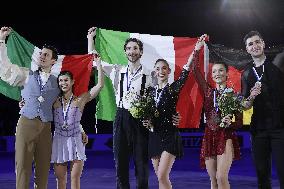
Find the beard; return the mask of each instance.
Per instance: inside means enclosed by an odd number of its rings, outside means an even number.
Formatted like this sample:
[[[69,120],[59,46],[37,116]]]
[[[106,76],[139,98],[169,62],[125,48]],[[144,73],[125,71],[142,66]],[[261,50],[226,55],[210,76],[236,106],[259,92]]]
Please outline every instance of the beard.
[[[141,55],[138,55],[133,57],[131,56],[127,56],[128,61],[132,63],[134,63],[138,61],[141,57]]]

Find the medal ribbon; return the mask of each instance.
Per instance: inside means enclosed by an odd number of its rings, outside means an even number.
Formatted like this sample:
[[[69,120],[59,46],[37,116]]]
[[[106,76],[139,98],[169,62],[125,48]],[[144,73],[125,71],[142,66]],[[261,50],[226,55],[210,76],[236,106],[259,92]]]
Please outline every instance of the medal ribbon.
[[[215,89],[214,88],[213,95],[213,100],[214,108],[216,108],[216,112],[218,112],[218,108],[217,97],[217,91],[219,90]],[[225,91],[227,87],[220,93],[220,96],[221,94],[222,96]]]
[[[138,73],[138,72],[142,70],[142,65],[140,65],[140,66],[129,80],[129,73],[128,75],[129,70],[129,66],[127,69],[126,75],[127,83],[127,91],[129,91],[132,81],[134,78]]]
[[[42,97],[42,95],[43,89],[47,83],[47,81],[43,86],[43,82],[40,75],[40,72],[38,72],[38,75],[37,80],[40,87],[40,93]]]
[[[63,96],[61,99],[62,111],[63,117],[63,121],[64,121],[63,125],[66,125],[67,123],[67,116],[69,111],[69,107],[70,108],[73,97],[73,93],[71,96],[72,97],[70,97],[68,102],[66,106],[68,106],[64,109],[65,106],[64,105]]]
[[[155,86],[155,102],[157,108],[160,101],[160,99],[164,90],[168,84],[161,90],[160,94],[158,91],[158,85]]]
[[[261,76],[259,76],[255,68],[254,66],[253,68],[254,74],[256,77],[258,82],[259,81],[262,79],[264,72],[264,63],[262,66],[262,72]]]

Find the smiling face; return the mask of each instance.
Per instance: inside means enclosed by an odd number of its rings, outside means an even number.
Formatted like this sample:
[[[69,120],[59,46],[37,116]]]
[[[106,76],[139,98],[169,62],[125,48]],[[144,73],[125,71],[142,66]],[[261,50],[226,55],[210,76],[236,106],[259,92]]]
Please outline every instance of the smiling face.
[[[139,47],[139,45],[135,42],[131,41],[127,43],[125,47],[125,53],[129,62],[135,63],[139,60],[143,53],[142,49],[141,51]]]
[[[227,77],[228,75],[227,70],[224,64],[213,64],[212,69],[212,78],[215,83],[219,85],[226,85]]]
[[[254,58],[258,58],[262,56],[264,53],[265,44],[263,40],[262,40],[260,36],[256,35],[253,36],[249,38],[247,38],[246,43],[246,49],[249,54]]]
[[[167,62],[160,60],[162,61],[157,61],[154,68],[155,69],[155,73],[157,77],[158,81],[159,82],[163,82],[168,80],[169,76],[169,75],[171,72],[170,68],[169,67],[168,63],[165,63]]]
[[[58,78],[58,83],[60,90],[64,93],[68,93],[66,92],[72,91],[73,86],[74,84],[74,80],[72,79],[71,78],[69,75],[65,74],[66,75],[60,75]]]

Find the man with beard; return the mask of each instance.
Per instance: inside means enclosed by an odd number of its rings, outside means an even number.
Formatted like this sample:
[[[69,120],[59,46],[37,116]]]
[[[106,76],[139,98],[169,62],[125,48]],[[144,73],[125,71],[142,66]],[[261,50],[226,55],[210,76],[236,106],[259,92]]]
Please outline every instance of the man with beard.
[[[130,188],[129,179],[129,160],[131,153],[133,156],[137,181],[137,188],[142,189],[148,189],[148,183],[148,131],[142,124],[141,120],[133,118],[133,116],[128,111],[132,99],[127,98],[127,94],[132,93],[137,93],[139,94],[152,84],[151,72],[140,63],[140,59],[143,53],[143,43],[139,40],[135,38],[130,38],[125,41],[124,48],[125,54],[128,60],[128,65],[124,66],[114,65],[111,70],[103,66],[104,74],[111,76],[111,77],[115,91],[116,98],[117,110],[113,128],[113,148],[116,171],[117,188],[125,189]],[[88,39],[88,51],[90,52],[94,50],[94,43],[93,38],[95,35],[95,27],[89,29],[87,37]]]
[[[124,189],[130,189],[129,178],[129,160],[131,155],[133,155],[136,179],[136,185],[138,189],[147,189],[148,187],[149,168],[148,161],[148,130],[143,125],[141,120],[133,117],[128,110],[133,99],[129,98],[128,94],[134,93],[143,95],[144,90],[153,85],[152,80],[151,71],[146,68],[145,66],[140,63],[140,59],[143,53],[143,44],[139,39],[133,38],[129,38],[125,41],[124,48],[125,54],[128,60],[127,66],[111,65],[111,69],[110,69],[103,65],[104,73],[111,78],[115,90],[117,109],[116,115],[113,128],[113,148],[116,171],[117,188]],[[96,33],[96,28],[93,27],[88,30],[87,40],[88,38],[88,49],[89,53],[95,51],[94,46],[94,41],[93,39]],[[173,121],[175,125],[178,125],[180,116],[173,116]]]
[[[251,136],[253,157],[256,168],[259,189],[271,189],[271,157],[273,154],[275,162],[281,189],[284,189],[284,153],[283,149],[284,143],[284,92],[283,84],[284,80],[283,74],[279,68],[270,60],[264,54],[265,43],[260,33],[256,31],[251,31],[244,37],[244,41],[247,51],[251,56],[253,60],[253,64],[247,67],[242,76],[242,92],[246,98],[249,96],[250,90],[256,89],[256,95],[252,96],[249,103],[247,104],[247,108],[250,108],[253,104],[253,112],[251,126]]]

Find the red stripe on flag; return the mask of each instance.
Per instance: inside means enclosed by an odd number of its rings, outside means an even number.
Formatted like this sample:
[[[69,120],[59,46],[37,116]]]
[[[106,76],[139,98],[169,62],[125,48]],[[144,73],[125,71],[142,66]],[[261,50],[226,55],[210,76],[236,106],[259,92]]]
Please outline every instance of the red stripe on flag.
[[[69,71],[72,73],[75,80],[74,89],[74,93],[77,97],[78,96],[83,93],[88,91],[88,88],[92,66],[93,56],[91,55],[66,55],[63,60],[61,70],[64,71]]]
[[[180,123],[179,128],[199,128],[201,111],[202,111],[203,102],[203,98],[200,92],[199,87],[192,73],[191,73],[180,94],[179,99],[177,106],[177,111],[180,112],[182,118]],[[178,37],[174,38],[175,60],[175,71],[174,76],[176,80],[181,73],[182,67],[186,64],[189,57],[194,48],[198,38],[182,38]],[[200,60],[202,66],[204,61],[203,51],[200,54]]]

